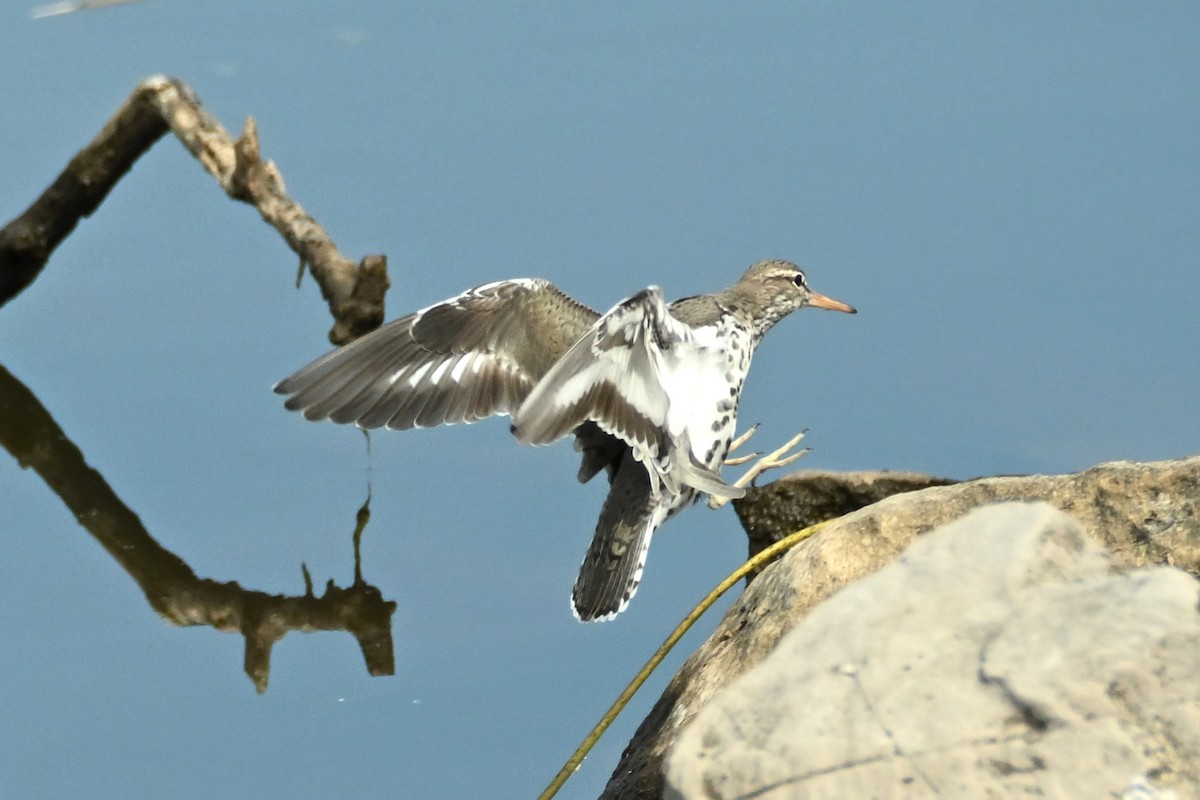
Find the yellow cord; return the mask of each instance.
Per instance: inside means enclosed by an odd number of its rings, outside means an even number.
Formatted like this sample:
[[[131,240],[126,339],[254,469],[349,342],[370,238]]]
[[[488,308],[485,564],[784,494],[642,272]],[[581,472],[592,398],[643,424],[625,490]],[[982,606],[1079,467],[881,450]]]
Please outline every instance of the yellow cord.
[[[792,534],[764,549],[746,562],[714,588],[685,618],[675,629],[622,692],[545,789],[539,796],[539,800],[551,800],[578,768],[599,739],[638,690],[676,644],[705,612],[727,591],[749,573],[762,567],[781,553],[812,536],[832,520],[828,520],[808,527]]]

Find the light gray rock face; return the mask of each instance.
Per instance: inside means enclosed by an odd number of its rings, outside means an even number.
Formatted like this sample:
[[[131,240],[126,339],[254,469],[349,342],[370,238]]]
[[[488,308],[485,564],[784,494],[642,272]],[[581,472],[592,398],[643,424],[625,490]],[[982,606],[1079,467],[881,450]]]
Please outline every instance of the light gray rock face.
[[[1005,503],[979,509],[915,542],[892,564],[841,591],[812,611],[763,662],[715,696],[683,731],[668,757],[666,797],[692,800],[742,798],[1089,797],[1200,797],[1200,583],[1179,569],[1155,568],[1117,574],[1109,557],[1074,520],[1046,503]]]
[[[1115,462],[1070,475],[987,478],[893,496],[836,520],[765,569],[740,596],[705,643],[680,668],[627,747],[603,794],[604,800],[656,800],[663,795],[663,759],[684,726],[721,690],[759,663],[813,608],[837,591],[890,563],[916,538],[979,507],[1003,501],[1045,501],[1074,517],[1090,539],[1106,548],[1114,569],[1124,571],[1169,564],[1200,575],[1200,456],[1186,459],[1153,463]],[[763,524],[788,515],[762,515]]]

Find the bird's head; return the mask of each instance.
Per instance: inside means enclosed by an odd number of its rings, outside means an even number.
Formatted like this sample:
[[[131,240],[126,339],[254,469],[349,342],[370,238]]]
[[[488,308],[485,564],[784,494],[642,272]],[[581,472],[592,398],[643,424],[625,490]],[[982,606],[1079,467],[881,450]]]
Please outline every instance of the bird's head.
[[[737,284],[734,290],[754,307],[757,317],[769,326],[793,311],[808,306],[853,314],[857,313],[855,308],[811,289],[804,272],[795,264],[780,260],[760,261],[750,267]]]

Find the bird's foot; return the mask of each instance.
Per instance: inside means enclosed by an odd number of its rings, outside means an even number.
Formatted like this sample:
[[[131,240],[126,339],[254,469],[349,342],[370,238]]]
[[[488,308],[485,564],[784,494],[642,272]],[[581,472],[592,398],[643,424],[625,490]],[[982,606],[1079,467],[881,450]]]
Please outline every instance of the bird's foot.
[[[748,462],[758,457],[762,453],[756,452],[730,459],[729,455],[746,443],[756,432],[759,427],[759,423],[755,423],[745,432],[732,441],[729,446],[724,462],[724,466],[737,466]]]
[[[744,488],[751,485],[762,474],[772,469],[788,466],[808,453],[810,448],[803,448],[795,452],[791,452],[807,435],[807,429],[799,433],[778,449],[758,459],[756,463],[732,485],[738,488]],[[708,502],[709,507],[715,510],[729,502],[729,498],[722,498],[710,496]],[[731,452],[737,445],[742,444],[758,429],[756,425],[740,437],[730,447]],[[750,459],[741,456],[733,462],[726,460],[725,464],[744,463]]]

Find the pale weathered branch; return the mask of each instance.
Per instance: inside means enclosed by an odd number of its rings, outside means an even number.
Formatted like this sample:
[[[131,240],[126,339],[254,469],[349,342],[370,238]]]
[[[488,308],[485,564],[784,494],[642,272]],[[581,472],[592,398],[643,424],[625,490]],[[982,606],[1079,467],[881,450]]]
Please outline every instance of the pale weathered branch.
[[[204,109],[190,87],[182,81],[164,76],[153,76],[143,81],[89,145],[77,154],[51,186],[29,208],[0,231],[0,306],[32,284],[56,248],[82,218],[91,215],[134,162],[170,129],[231,198],[254,205],[264,219],[276,229],[313,274],[336,322],[329,338],[339,345],[379,326],[384,318],[384,296],[389,285],[384,255],[367,256],[358,264],[341,255],[325,230],[286,193],[282,177],[272,162],[261,159],[256,127],[250,117],[236,142],[215,118]]]
[[[34,7],[30,12],[30,16],[35,19],[68,14],[83,11],[93,10],[136,2],[136,0],[63,0],[59,2],[55,2]]]

